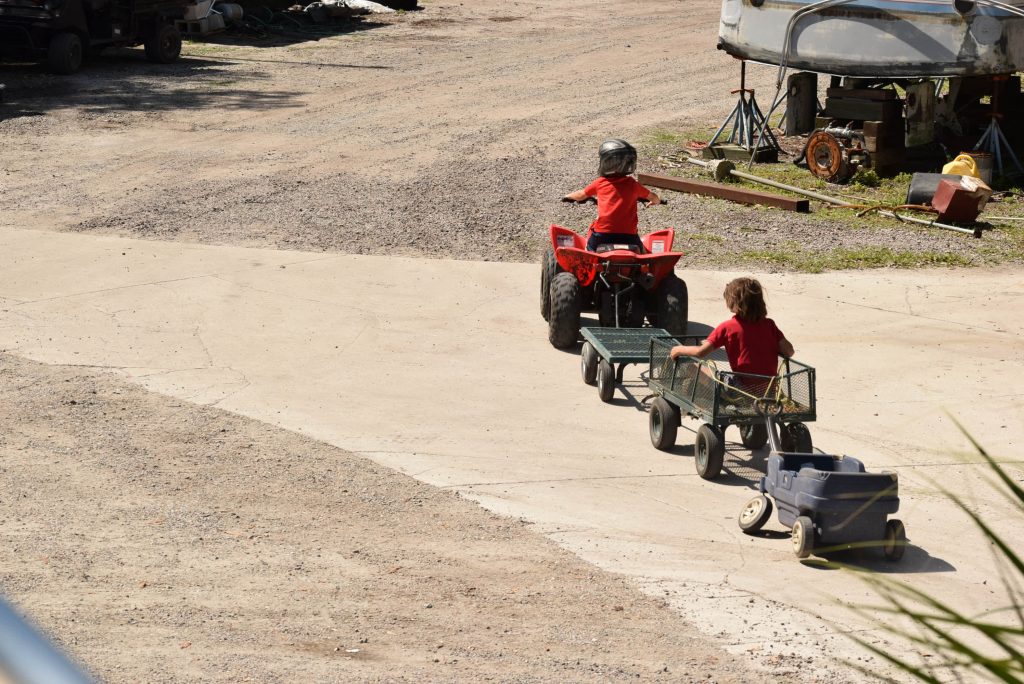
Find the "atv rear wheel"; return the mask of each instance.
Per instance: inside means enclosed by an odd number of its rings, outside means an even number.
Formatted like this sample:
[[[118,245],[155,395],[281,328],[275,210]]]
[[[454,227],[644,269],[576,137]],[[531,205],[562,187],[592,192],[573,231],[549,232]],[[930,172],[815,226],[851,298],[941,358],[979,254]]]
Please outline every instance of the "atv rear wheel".
[[[655,294],[657,318],[657,325],[673,335],[682,335],[686,333],[688,322],[688,293],[686,283],[673,273],[666,277],[658,288]]]
[[[541,279],[540,302],[541,315],[546,322],[549,318],[550,312],[550,287],[555,275],[562,271],[555,257],[553,249],[549,247],[543,253],[541,259]]]
[[[549,341],[555,348],[566,348],[575,345],[579,336],[581,305],[581,294],[579,284],[574,274],[563,272],[555,274],[549,289],[550,304],[549,319]]]

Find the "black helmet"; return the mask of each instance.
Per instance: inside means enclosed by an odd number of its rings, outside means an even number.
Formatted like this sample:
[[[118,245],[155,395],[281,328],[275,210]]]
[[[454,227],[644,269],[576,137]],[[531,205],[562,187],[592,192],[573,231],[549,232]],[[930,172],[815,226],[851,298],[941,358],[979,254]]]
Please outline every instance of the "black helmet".
[[[609,139],[602,143],[599,149],[599,175],[603,176],[618,175],[628,175],[635,172],[637,157],[636,149],[627,142],[621,139]]]

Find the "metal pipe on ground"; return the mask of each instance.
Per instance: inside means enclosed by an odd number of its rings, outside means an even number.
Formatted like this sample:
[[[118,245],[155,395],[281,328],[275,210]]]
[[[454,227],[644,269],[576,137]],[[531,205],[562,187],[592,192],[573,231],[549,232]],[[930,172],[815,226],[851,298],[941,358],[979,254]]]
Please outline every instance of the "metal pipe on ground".
[[[789,191],[804,196],[841,207],[850,207],[857,206],[850,202],[761,177],[745,172],[736,170],[733,164],[727,160],[718,160],[706,161],[687,156],[686,161],[705,168],[710,168],[716,180],[722,181],[731,176],[772,187]],[[968,234],[977,238],[981,238],[981,228],[973,229],[950,225],[915,217],[897,214],[888,210],[878,210],[878,214],[906,222]]]

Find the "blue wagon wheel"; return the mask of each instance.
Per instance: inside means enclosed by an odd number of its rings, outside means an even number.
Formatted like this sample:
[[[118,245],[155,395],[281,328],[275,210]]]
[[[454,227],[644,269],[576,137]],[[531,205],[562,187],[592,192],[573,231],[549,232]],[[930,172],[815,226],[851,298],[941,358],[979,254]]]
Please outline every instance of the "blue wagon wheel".
[[[794,523],[792,530],[792,542],[794,551],[798,558],[804,559],[810,556],[813,551],[814,545],[814,536],[815,532],[813,522],[811,518],[807,516],[799,516]]]
[[[763,494],[759,494],[747,502],[738,517],[738,523],[740,528],[747,533],[753,533],[759,530],[767,523],[771,516],[773,509],[771,501]]]
[[[886,559],[890,561],[899,561],[903,556],[906,546],[906,537],[905,528],[902,522],[897,519],[893,519],[886,522],[883,550]]]

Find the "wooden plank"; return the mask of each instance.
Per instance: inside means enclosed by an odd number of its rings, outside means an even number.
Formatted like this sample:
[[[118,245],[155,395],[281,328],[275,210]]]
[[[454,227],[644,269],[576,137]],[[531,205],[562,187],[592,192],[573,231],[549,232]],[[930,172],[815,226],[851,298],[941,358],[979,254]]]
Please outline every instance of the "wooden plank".
[[[899,119],[902,115],[902,107],[898,101],[876,101],[847,98],[827,98],[825,110],[826,116],[840,119],[859,120],[882,120],[886,121]]]
[[[831,87],[827,89],[827,97],[852,98],[868,100],[883,101],[893,100],[897,99],[897,94],[895,90],[889,89],[864,89],[866,88],[855,89],[839,88]]]
[[[809,199],[796,199],[724,184],[653,174],[638,174],[637,178],[640,183],[652,187],[705,196],[715,197],[746,204],[771,206],[789,211],[805,213],[809,211]]]

